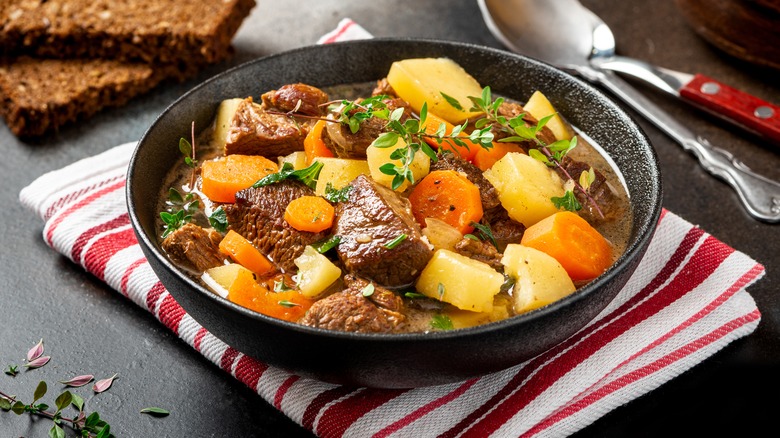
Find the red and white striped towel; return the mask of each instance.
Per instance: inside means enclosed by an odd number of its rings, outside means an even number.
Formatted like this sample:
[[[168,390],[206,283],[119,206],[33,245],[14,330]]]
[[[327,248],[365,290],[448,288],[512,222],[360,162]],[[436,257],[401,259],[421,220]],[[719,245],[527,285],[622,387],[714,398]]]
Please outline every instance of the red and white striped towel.
[[[667,210],[663,212],[657,232],[635,273],[613,302],[591,323],[569,339],[533,359],[503,371],[453,384],[405,390],[391,390],[345,387],[300,377],[257,361],[220,341],[192,319],[163,287],[144,258],[129,223],[124,194],[125,171],[135,143],[127,143],[42,176],[21,191],[19,200],[45,222],[43,237],[49,245],[149,312],[196,350],[249,387],[297,423],[322,437],[481,436],[564,436],[576,432],[617,407],[652,390],[720,350],[729,343],[754,331],[762,317],[746,288],[763,276],[765,267]]]

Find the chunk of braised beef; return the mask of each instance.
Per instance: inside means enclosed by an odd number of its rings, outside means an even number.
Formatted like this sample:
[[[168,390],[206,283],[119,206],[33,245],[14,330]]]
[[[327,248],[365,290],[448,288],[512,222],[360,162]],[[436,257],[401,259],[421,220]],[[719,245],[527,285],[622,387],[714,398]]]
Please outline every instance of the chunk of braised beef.
[[[484,213],[480,223],[489,227],[492,235],[497,244],[498,250],[503,253],[509,243],[520,243],[526,228],[522,223],[516,221],[510,217],[506,209],[500,205]]]
[[[383,287],[375,285],[373,291],[367,298],[377,305],[385,309],[395,312],[402,312],[403,306],[403,301],[401,297],[392,291]],[[373,282],[348,274],[343,279],[345,286],[363,291],[369,284],[373,284]]]
[[[261,96],[264,108],[273,108],[283,112],[294,112],[311,116],[324,116],[326,112],[325,104],[329,101],[329,95],[320,89],[313,86],[301,83],[290,84],[285,85],[276,90],[269,91]]]
[[[502,254],[488,241],[477,240],[465,237],[454,246],[455,252],[470,258],[487,264],[499,272],[503,272],[503,266],[501,263]]]
[[[598,209],[591,203],[589,198],[580,190],[573,190],[578,202],[584,207],[577,213],[591,223],[598,223],[615,220],[619,214],[623,211],[619,204],[619,197],[610,186],[602,172],[594,168],[595,179],[590,185],[588,192],[598,206]],[[590,164],[578,161],[566,156],[562,161],[562,166],[571,177],[577,182],[581,174],[591,168]],[[561,178],[567,179],[565,175],[561,170],[556,168],[557,171]]]
[[[404,315],[378,306],[368,298],[363,296],[362,291],[356,288],[348,288],[343,291],[335,293],[315,302],[298,323],[308,326],[341,331],[361,333],[390,333],[401,327],[405,319]]]
[[[380,185],[365,175],[360,175],[350,184],[352,188],[348,200],[337,204],[333,233],[341,237],[341,241],[337,248],[338,257],[347,271],[388,288],[404,287],[412,284],[432,256],[432,250],[423,238],[419,226],[412,215],[409,201],[395,192]],[[388,244],[399,239],[402,235],[406,238],[388,248]]]
[[[292,200],[305,195],[314,195],[314,191],[300,181],[287,179],[274,184],[256,188],[247,188],[236,193],[236,203],[223,205],[230,228],[249,240],[280,269],[286,273],[297,269],[293,260],[302,254],[306,246],[325,239],[329,235],[328,230],[316,233],[296,230],[284,220],[285,209]]]
[[[161,245],[163,249],[175,262],[188,265],[201,272],[224,264],[225,257],[219,250],[219,244],[223,236],[214,229],[205,229],[192,223],[188,223],[166,236]]]
[[[270,113],[254,102],[251,97],[240,103],[232,120],[231,125],[226,136],[225,154],[261,155],[272,159],[298,151],[304,150],[303,142],[309,128],[307,123],[298,123],[286,115]]]
[[[377,81],[376,85],[372,91],[372,96],[385,95],[393,97],[398,97],[395,91],[389,83],[387,78],[383,78]]]

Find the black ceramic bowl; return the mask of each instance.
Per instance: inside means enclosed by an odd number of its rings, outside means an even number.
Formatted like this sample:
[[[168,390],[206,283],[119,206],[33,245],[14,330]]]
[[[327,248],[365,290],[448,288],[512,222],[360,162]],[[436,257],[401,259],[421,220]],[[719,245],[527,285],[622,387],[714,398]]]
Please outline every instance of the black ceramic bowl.
[[[191,90],[163,112],[142,137],[131,160],[127,181],[127,200],[132,223],[144,253],[163,284],[187,312],[213,334],[244,353],[266,363],[330,382],[375,387],[401,388],[444,384],[507,368],[539,354],[572,335],[590,321],[615,297],[637,266],[654,231],[661,209],[661,181],[656,155],[644,133],[630,117],[602,93],[570,75],[538,61],[501,51],[473,45],[428,40],[376,39],[302,48],[252,61],[218,75]],[[198,284],[164,255],[155,236],[161,231],[155,228],[156,202],[166,173],[182,158],[177,148],[179,138],[188,135],[192,121],[202,128],[209,125],[221,100],[228,98],[254,96],[288,83],[300,82],[321,86],[377,80],[384,77],[393,61],[413,57],[449,57],[461,65],[483,85],[490,85],[494,92],[525,102],[533,91],[541,88],[557,110],[605,149],[624,176],[631,200],[634,225],[627,250],[609,270],[581,290],[544,308],[502,321],[472,328],[426,334],[359,334],[330,331],[293,324],[256,313],[225,300]]]

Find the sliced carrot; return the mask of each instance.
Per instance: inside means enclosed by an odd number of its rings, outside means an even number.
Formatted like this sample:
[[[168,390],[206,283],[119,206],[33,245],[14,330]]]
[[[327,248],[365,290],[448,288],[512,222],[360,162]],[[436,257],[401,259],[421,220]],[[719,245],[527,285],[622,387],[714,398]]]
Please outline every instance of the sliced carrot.
[[[240,271],[228,292],[228,299],[237,304],[257,312],[280,319],[294,322],[301,318],[312,305],[314,301],[301,295],[298,291],[275,292],[264,287],[255,280],[253,275],[246,271]]]
[[[237,191],[250,187],[257,181],[267,175],[278,171],[278,165],[262,156],[230,154],[217,159],[203,162],[201,168],[202,185],[201,190],[211,201],[229,203],[235,202],[235,195]]]
[[[556,259],[563,267],[574,281],[593,279],[604,272],[612,262],[612,250],[608,241],[584,219],[575,213],[567,211],[563,211],[554,214],[540,221],[526,229],[521,240],[521,244],[544,252]]]
[[[236,262],[253,272],[262,275],[269,274],[275,270],[274,265],[248,240],[233,230],[229,230],[223,239],[220,241],[219,248],[221,252],[227,255]]]
[[[443,139],[440,145],[436,138],[426,137],[424,139],[430,146],[437,149],[448,150],[471,162],[478,150],[482,149],[481,145],[471,142],[468,138],[467,134],[461,132],[459,136],[461,137],[466,146],[455,145],[451,140]],[[427,135],[437,135],[437,132],[443,123],[445,127],[445,135],[451,135],[454,125],[435,115],[429,112],[426,117],[424,129]]]
[[[316,157],[333,157],[335,156],[331,150],[327,146],[322,139],[322,134],[326,121],[322,120],[318,120],[312,127],[304,139],[304,149],[306,156],[306,162],[307,166],[311,164]]]
[[[476,153],[473,162],[480,170],[484,171],[492,167],[494,163],[504,157],[508,152],[519,152],[524,154],[526,153],[518,144],[514,143],[493,142],[493,147],[490,149],[480,148]]]
[[[434,218],[444,221],[464,234],[474,231],[471,222],[477,222],[481,219],[483,212],[479,189],[464,176],[454,170],[440,170],[431,172],[417,184],[410,194],[408,198],[412,206],[412,213],[419,224],[425,228],[425,218]]]
[[[335,209],[328,201],[321,197],[317,196],[302,196],[290,202],[287,207],[284,214],[284,219],[294,228],[300,231],[317,232],[323,231],[331,227],[335,216]]]

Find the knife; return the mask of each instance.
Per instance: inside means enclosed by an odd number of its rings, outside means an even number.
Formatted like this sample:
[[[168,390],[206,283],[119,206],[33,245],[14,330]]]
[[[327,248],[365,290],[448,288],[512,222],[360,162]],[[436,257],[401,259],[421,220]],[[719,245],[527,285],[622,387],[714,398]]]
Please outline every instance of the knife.
[[[590,62],[596,67],[626,74],[646,82],[661,90],[740,127],[772,141],[776,144],[780,144],[780,107],[702,74],[690,74],[660,67],[636,59],[618,56],[592,57]]]

